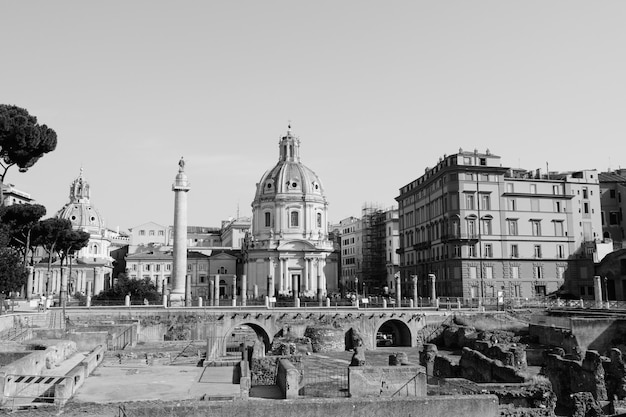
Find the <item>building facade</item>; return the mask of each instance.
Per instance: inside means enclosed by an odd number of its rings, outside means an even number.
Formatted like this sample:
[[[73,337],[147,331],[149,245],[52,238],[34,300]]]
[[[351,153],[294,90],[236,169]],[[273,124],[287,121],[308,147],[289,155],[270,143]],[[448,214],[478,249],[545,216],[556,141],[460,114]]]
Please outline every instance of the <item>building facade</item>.
[[[430,295],[431,273],[435,278],[435,288],[438,295],[468,299],[501,298],[511,299],[540,297],[558,290],[584,297],[592,296],[593,254],[596,243],[601,239],[600,194],[598,175],[595,170],[544,174],[501,167],[499,156],[489,153],[460,151],[456,154],[442,157],[435,167],[426,169],[425,174],[401,188],[398,196],[400,237],[400,267],[402,284],[409,292],[413,277],[417,277],[420,296]]]
[[[602,212],[601,214],[603,238],[612,240],[614,250],[626,248],[625,242],[626,238],[624,230],[624,218],[623,214],[626,209],[626,168],[599,174],[600,181],[601,203]]]
[[[86,294],[89,286],[94,296],[112,285],[113,259],[110,255],[110,251],[128,243],[128,238],[118,232],[106,228],[104,219],[99,213],[91,202],[91,191],[90,184],[84,179],[82,168],[79,177],[74,180],[70,186],[69,201],[63,208],[56,213],[56,217],[69,220],[75,230],[79,230],[89,233],[90,237],[88,244],[72,257],[68,258],[68,294],[80,293]],[[61,276],[62,272],[58,260],[52,263],[50,271],[45,260],[34,265],[32,295],[59,295],[61,288]]]
[[[8,206],[16,204],[33,204],[34,202],[29,193],[27,193],[18,189],[12,184],[0,184],[2,188],[2,203],[0,206]]]
[[[339,224],[333,226],[334,233],[336,234],[340,249],[338,259],[340,267],[339,272],[339,290],[342,296],[349,295],[355,293],[358,282],[358,278],[363,260],[361,246],[361,222],[358,218],[351,216],[340,221]]]
[[[289,131],[279,141],[279,161],[275,166],[264,173],[256,187],[256,191],[252,206],[252,225],[250,234],[246,238],[244,244],[244,275],[246,275],[246,296],[255,294],[273,296],[322,298],[332,292],[338,292],[337,272],[338,268],[333,243],[328,237],[328,206],[321,181],[313,171],[300,162],[300,140]]]

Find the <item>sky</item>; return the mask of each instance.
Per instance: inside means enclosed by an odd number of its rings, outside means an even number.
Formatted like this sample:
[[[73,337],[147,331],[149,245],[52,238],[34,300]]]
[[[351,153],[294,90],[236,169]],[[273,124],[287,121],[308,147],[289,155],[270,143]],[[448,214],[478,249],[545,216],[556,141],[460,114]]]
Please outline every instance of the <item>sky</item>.
[[[0,1],[0,103],[21,106],[58,133],[58,146],[24,174],[12,167],[4,181],[28,193],[52,215],[69,202],[69,186],[81,171],[91,187],[91,202],[111,228],[125,230],[149,221],[173,225],[174,194],[171,189],[182,156],[191,186],[188,196],[188,224],[219,227],[228,217],[250,216],[256,184],[278,161],[278,142],[291,122],[292,132],[301,139],[300,160],[320,177],[328,202],[329,221],[336,222],[350,216],[360,217],[364,205],[385,208],[395,205],[400,188],[423,174],[445,154],[477,149],[501,156],[502,166],[559,171],[590,169],[605,171],[626,165],[626,1],[537,0],[511,1],[496,0],[398,1],[343,0],[137,1]]]

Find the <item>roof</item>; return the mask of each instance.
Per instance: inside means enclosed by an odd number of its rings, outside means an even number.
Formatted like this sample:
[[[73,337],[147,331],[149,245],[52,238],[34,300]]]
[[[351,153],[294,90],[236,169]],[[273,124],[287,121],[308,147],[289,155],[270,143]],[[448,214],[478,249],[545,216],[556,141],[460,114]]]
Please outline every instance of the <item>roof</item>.
[[[626,177],[617,173],[613,172],[601,172],[598,177],[600,182],[622,182],[626,183]]]

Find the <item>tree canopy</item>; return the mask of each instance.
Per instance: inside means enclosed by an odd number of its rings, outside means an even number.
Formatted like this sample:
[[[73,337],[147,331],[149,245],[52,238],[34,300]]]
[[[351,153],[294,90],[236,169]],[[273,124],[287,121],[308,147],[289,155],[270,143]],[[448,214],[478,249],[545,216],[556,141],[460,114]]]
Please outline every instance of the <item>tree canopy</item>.
[[[36,246],[41,246],[46,251],[49,256],[48,263],[48,268],[50,271],[53,255],[58,252],[58,245],[62,242],[65,233],[72,230],[72,226],[70,221],[66,219],[54,218],[48,218],[37,223],[32,232],[32,244]]]
[[[20,171],[24,172],[34,165],[43,155],[54,150],[57,144],[57,133],[46,125],[39,125],[35,116],[29,114],[27,110],[13,105],[0,104],[0,205],[3,205],[2,186],[8,169],[13,165],[17,165]]]
[[[26,282],[28,272],[24,265],[18,252],[11,248],[5,247],[0,248],[0,292],[7,294],[12,291],[20,291]]]
[[[93,297],[93,300],[107,301],[108,300],[123,300],[126,295],[130,295],[131,300],[141,300],[140,302],[146,299],[151,303],[160,303],[160,294],[157,290],[154,283],[151,282],[149,278],[139,279],[133,279],[128,277],[123,273],[118,276],[116,284],[111,288]]]
[[[90,233],[71,229],[62,231],[59,237],[57,244],[56,251],[59,255],[62,265],[66,258],[83,248],[87,246],[90,238]]]
[[[5,245],[10,246],[16,249],[21,253],[23,261],[26,265],[28,254],[32,247],[31,240],[31,233],[33,229],[39,221],[46,213],[46,207],[36,204],[17,204],[4,207],[0,207],[0,222],[4,225],[5,241]]]

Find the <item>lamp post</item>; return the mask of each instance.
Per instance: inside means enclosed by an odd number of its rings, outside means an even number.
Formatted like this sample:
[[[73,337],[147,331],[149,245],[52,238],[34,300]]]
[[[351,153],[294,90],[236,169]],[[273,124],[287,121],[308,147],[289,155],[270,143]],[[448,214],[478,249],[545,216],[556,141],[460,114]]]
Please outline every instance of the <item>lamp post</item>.
[[[355,277],[355,288],[356,298],[358,301],[359,296],[358,277]]]

